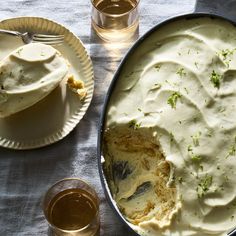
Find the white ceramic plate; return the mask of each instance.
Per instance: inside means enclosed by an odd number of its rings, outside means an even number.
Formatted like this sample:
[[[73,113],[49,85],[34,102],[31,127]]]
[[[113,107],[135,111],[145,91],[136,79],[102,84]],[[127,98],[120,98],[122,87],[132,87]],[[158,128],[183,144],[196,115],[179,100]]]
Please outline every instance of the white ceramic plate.
[[[45,98],[36,104],[29,108],[6,118],[0,118],[0,146],[15,149],[33,149],[51,144],[60,140],[72,131],[84,115],[91,101],[94,87],[93,70],[91,60],[86,51],[80,39],[63,26],[50,20],[36,17],[20,17],[4,20],[0,22],[0,28],[4,29],[17,30],[22,32],[26,31],[53,34],[63,34],[65,37],[63,45],[55,47],[71,63],[70,71],[76,78],[84,81],[88,93],[84,101],[80,102],[79,97],[69,89],[67,88],[65,80],[51,93]],[[19,38],[2,34],[0,37],[0,60],[2,59],[12,51],[24,43]]]

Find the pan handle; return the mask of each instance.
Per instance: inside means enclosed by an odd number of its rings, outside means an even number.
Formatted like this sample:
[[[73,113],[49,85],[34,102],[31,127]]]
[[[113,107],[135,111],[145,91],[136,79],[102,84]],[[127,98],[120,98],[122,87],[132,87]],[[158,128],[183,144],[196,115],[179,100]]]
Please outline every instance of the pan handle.
[[[236,8],[236,0],[196,0],[196,2],[194,12],[197,13],[203,12],[206,13],[211,13],[223,16],[235,22],[236,22],[236,12],[235,14]]]

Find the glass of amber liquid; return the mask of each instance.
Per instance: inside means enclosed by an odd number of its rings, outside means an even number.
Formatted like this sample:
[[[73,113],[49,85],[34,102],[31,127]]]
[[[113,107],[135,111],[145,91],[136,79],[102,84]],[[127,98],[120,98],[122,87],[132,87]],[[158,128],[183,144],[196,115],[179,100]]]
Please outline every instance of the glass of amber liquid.
[[[139,0],[91,0],[92,4],[92,24],[93,28],[99,37],[106,41],[111,42],[120,42],[125,41],[129,39],[137,32],[139,21],[139,15],[138,10]]]
[[[43,209],[45,217],[49,224],[50,230],[52,235],[59,236],[90,236],[99,235],[99,226],[100,222],[99,217],[99,200],[97,195],[94,189],[88,184],[81,179],[73,178],[70,178],[61,180],[53,185],[47,192],[44,198],[43,205]]]

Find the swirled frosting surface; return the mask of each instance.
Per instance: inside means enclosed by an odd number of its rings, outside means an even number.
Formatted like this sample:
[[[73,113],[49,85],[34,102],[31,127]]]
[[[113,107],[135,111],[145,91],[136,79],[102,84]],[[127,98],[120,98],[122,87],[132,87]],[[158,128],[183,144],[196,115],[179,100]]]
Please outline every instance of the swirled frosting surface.
[[[178,20],[163,26],[151,34],[128,58],[122,70],[109,103],[106,120],[105,149],[104,148],[105,167],[111,191],[118,206],[133,228],[142,235],[224,235],[236,226],[236,106],[236,28],[231,24],[223,20],[202,17],[188,20]]]

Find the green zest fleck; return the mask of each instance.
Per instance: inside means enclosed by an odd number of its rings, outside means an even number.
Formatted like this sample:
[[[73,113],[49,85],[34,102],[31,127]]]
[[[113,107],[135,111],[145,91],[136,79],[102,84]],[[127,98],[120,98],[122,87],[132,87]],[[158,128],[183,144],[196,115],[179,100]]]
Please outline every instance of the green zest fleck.
[[[142,112],[141,108],[138,108],[138,111],[141,112]]]
[[[196,123],[198,119],[198,117],[194,117],[193,120],[194,123]]]
[[[205,177],[201,179],[197,187],[197,190],[198,198],[202,198],[207,192],[212,184],[213,180],[212,176],[208,175],[205,176]]]
[[[192,152],[193,151],[192,146],[193,145],[188,145],[188,149],[187,147],[188,152]]]
[[[179,177],[178,180],[181,185],[183,182],[183,178],[181,177]]]
[[[170,142],[173,142],[174,140],[174,136],[172,132],[170,134]]]
[[[226,49],[224,49],[220,51],[220,54],[223,58],[223,60],[226,60],[228,56],[233,54],[234,50]]]
[[[234,138],[234,144],[230,146],[228,153],[226,157],[227,158],[230,156],[235,156],[236,152],[236,135]]]
[[[184,68],[179,68],[176,73],[177,74],[181,77],[182,77],[186,75],[186,71],[185,73]]]
[[[228,49],[224,49],[222,50],[218,53],[217,54],[222,57],[223,60],[228,67],[230,62],[231,62],[232,58],[232,57],[236,49],[231,49],[233,50]]]
[[[227,183],[229,181],[229,177],[226,175],[224,175],[224,178]]]
[[[234,145],[232,145],[229,151],[229,155],[233,156],[234,155],[235,155],[236,150]]]
[[[198,133],[192,136],[191,135],[193,143],[195,147],[199,146],[199,140],[201,133],[202,132],[198,132]]]
[[[20,56],[21,51],[22,53],[23,48],[21,48],[17,51],[15,52]]]
[[[219,107],[219,112],[222,113],[227,110],[226,109],[225,107],[224,107]]]
[[[213,130],[209,128],[207,128],[206,136],[208,137],[212,137],[213,135]]]
[[[129,124],[129,128],[134,128],[132,129],[136,130],[141,127],[141,123],[136,123],[138,122],[134,119],[132,120],[127,124]]]
[[[156,69],[159,73],[161,67],[162,66],[158,64],[156,65],[155,66]]]
[[[191,158],[192,160],[197,162],[201,161],[202,158],[200,157],[202,156],[195,155],[191,156]]]
[[[203,165],[200,165],[199,167],[202,172],[204,168]]]
[[[184,89],[186,92],[186,94],[190,94],[189,93],[186,87],[184,87]]]
[[[176,108],[176,104],[178,99],[181,98],[181,94],[178,92],[173,92],[175,93],[171,93],[173,94],[168,98],[167,103],[168,104],[173,108]]]
[[[197,69],[199,69],[198,64],[196,61],[195,63],[194,63]]]
[[[210,80],[213,84],[214,86],[215,87],[219,89],[220,85],[220,81],[222,76],[219,74],[218,74],[213,70],[211,75]]]
[[[224,185],[223,184],[219,186],[221,191],[224,191]]]
[[[227,158],[230,156],[235,156],[236,152],[236,148],[235,145],[232,145],[230,148],[226,157]]]

